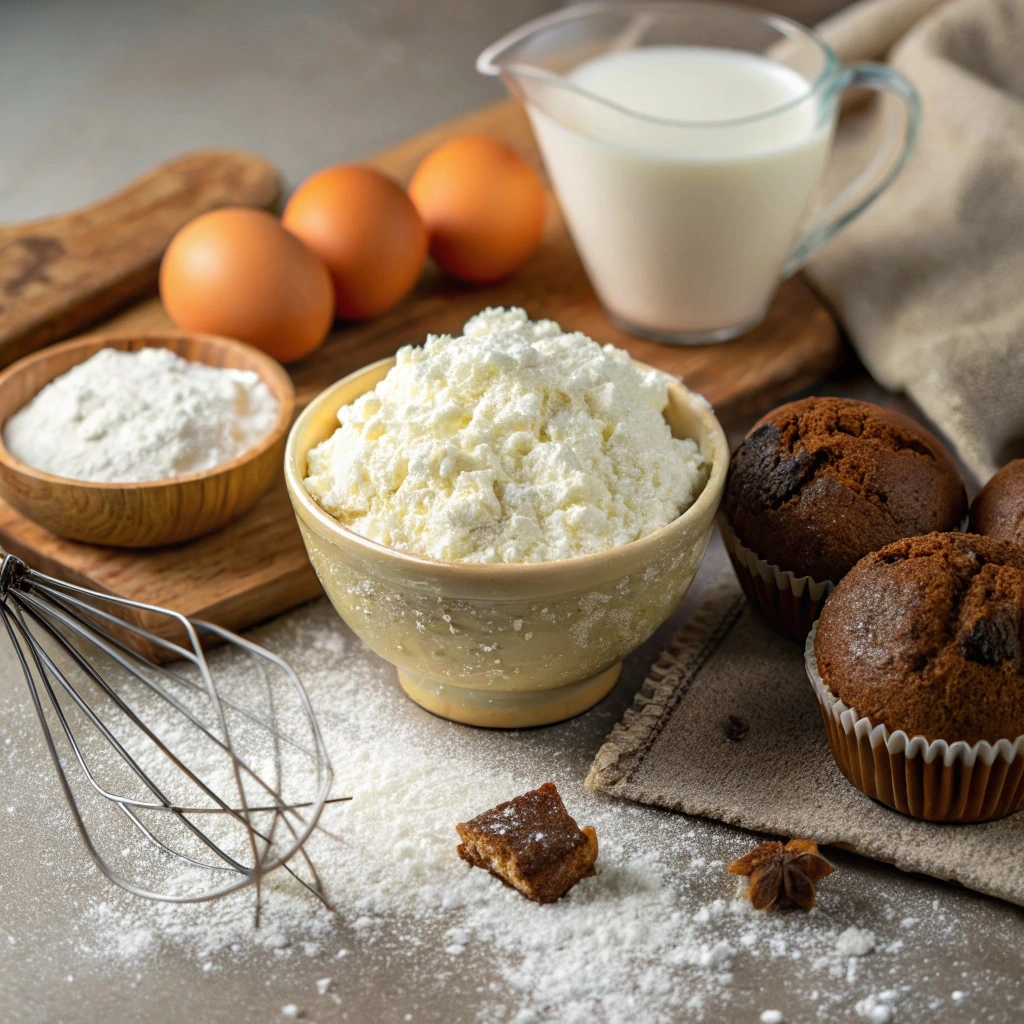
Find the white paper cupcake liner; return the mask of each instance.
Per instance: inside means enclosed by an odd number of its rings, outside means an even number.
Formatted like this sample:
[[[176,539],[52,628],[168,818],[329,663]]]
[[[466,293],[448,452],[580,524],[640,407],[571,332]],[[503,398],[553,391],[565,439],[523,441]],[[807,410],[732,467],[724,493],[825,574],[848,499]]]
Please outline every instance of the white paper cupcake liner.
[[[742,588],[748,599],[772,628],[797,642],[802,643],[820,613],[822,605],[836,585],[831,581],[817,581],[809,576],[798,577],[792,572],[771,564],[740,542],[724,514],[719,514],[718,523],[727,550]]]
[[[1004,817],[1024,808],[1024,735],[991,743],[984,740],[971,744],[908,735],[903,730],[891,731],[883,724],[875,724],[836,697],[820,677],[814,650],[817,622],[805,640],[805,669],[819,702],[832,752],[844,775],[865,794],[917,819],[946,822],[979,822]]]

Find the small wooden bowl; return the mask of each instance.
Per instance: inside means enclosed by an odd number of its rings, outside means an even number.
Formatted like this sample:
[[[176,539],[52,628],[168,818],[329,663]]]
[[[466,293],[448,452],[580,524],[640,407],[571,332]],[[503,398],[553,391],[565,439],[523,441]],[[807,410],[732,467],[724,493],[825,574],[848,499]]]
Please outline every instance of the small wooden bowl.
[[[0,496],[24,515],[58,536],[94,544],[135,548],[180,543],[214,531],[247,511],[281,474],[286,437],[294,412],[294,389],[288,374],[275,360],[246,344],[218,336],[176,331],[90,335],[53,346],[18,361],[0,373]],[[33,468],[15,458],[2,442],[2,426],[49,382],[105,347],[131,351],[147,347],[166,348],[189,360],[215,366],[256,371],[279,401],[279,416],[268,436],[238,458],[198,473],[158,481],[121,483],[89,482],[55,476]]]

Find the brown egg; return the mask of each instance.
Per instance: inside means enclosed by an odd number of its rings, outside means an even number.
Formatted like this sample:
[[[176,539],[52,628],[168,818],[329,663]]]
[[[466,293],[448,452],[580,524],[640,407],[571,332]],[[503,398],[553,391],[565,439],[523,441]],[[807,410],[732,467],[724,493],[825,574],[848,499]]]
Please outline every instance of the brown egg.
[[[203,214],[186,225],[172,239],[160,267],[160,294],[170,318],[182,329],[218,334],[246,341],[284,363],[303,358],[321,344],[331,327],[334,313],[334,297],[329,274],[322,261],[268,212],[247,208],[227,208]]]
[[[409,193],[429,231],[431,255],[441,268],[467,282],[488,283],[509,275],[528,259],[539,243],[544,223],[544,188],[538,173],[512,149],[492,139],[467,135],[441,144],[423,159],[410,182]]]
[[[427,238],[423,223],[405,191],[391,179],[373,169],[356,165],[338,165],[318,172],[301,184],[286,205],[281,223],[307,244],[326,263],[334,282],[338,316],[350,319],[364,319],[383,313],[399,302],[416,283],[426,258]]]

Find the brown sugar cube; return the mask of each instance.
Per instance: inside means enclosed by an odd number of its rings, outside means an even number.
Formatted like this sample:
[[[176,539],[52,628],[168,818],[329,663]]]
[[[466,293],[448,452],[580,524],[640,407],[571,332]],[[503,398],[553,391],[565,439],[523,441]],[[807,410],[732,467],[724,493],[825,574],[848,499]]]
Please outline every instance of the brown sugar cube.
[[[560,898],[580,879],[594,875],[598,846],[595,830],[591,826],[581,830],[566,810],[554,784],[550,782],[455,826],[462,841],[457,850],[459,856],[474,866],[485,868],[528,898],[541,903],[551,903]]]

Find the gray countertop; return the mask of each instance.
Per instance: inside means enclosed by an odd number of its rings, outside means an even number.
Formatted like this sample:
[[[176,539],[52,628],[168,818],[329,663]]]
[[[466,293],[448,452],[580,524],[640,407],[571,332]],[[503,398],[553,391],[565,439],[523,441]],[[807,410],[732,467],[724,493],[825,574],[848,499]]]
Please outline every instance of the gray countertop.
[[[120,935],[95,926],[99,906],[115,900],[71,832],[14,657],[0,641],[0,993],[0,1021],[61,1022],[276,1021],[290,1004],[309,1021],[385,1022],[673,1020],[693,1018],[754,1024],[764,1008],[780,1008],[788,1021],[862,1020],[856,1001],[888,988],[898,992],[892,1022],[1024,1020],[1024,911],[962,890],[835,851],[838,867],[813,921],[759,924],[769,955],[736,954],[727,978],[669,961],[638,966],[612,1002],[532,1002],[529,976],[517,987],[504,969],[509,948],[475,944],[455,965],[441,954],[429,924],[416,936],[382,910],[375,942],[360,941],[354,918],[359,893],[342,892],[330,940],[306,951],[258,946],[207,959],[169,936],[154,954],[114,956]],[[353,159],[502,95],[472,70],[475,54],[504,31],[553,6],[543,0],[328,2],[6,2],[0,13],[0,81],[8,101],[0,111],[0,219],[19,220],[50,214],[97,198],[161,159],[196,146],[231,145],[262,151],[283,168],[290,186],[323,164]],[[617,853],[639,844],[665,860],[678,847],[716,861],[738,855],[754,842],[736,829],[595,797],[581,787],[593,755],[631,700],[654,657],[727,565],[716,540],[689,595],[670,621],[630,659],[615,691],[590,713],[563,725],[520,733],[485,733],[433,719],[404,699],[391,668],[359,648],[324,601],[304,607],[261,630],[265,642],[295,658],[316,699],[331,707],[331,666],[309,654],[322,638],[359,664],[374,695],[371,737],[409,736],[429,751],[455,745],[464,763],[482,774],[501,764],[526,788],[552,776],[583,824],[593,820],[613,839],[602,855],[612,871]],[[678,910],[692,916],[734,889],[718,865],[679,888]],[[876,932],[885,948],[848,965],[834,956],[834,932],[852,922]],[[835,392],[900,404],[855,371],[825,385]],[[648,998],[644,994],[661,974],[693,1001]],[[548,953],[552,972],[565,954],[555,942]],[[537,992],[547,991],[543,965],[534,967]],[[331,977],[330,995],[318,996],[315,982]],[[634,995],[639,1006],[633,1018],[621,1008]],[[342,783],[358,784],[360,775],[341,769]],[[110,918],[124,924],[131,909]]]
[[[417,0],[214,0],[46,0],[5,0],[0,11],[0,83],[8,100],[0,110],[3,151],[0,161],[0,221],[25,220],[58,212],[98,199],[159,161],[196,147],[239,147],[265,154],[283,171],[288,189],[324,165],[358,159],[427,127],[503,97],[501,85],[474,72],[476,53],[514,26],[560,5],[549,0],[511,0],[501,3],[448,0],[432,4]]]

